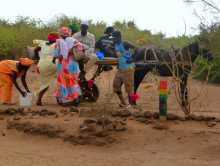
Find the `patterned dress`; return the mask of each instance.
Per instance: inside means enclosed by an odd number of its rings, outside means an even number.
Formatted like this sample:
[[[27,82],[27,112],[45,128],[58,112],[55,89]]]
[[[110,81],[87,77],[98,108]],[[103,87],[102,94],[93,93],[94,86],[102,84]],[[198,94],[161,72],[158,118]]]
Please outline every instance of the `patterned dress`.
[[[55,95],[60,103],[66,103],[71,102],[77,99],[78,99],[81,94],[81,90],[78,81],[78,77],[80,72],[78,64],[73,58],[74,56],[72,52],[71,54],[71,47],[69,47],[69,52],[67,56],[65,56],[61,54],[63,56],[59,56],[59,59],[57,65],[57,86],[56,90]],[[59,52],[59,42],[57,48]],[[78,43],[77,45],[74,46],[78,46]]]

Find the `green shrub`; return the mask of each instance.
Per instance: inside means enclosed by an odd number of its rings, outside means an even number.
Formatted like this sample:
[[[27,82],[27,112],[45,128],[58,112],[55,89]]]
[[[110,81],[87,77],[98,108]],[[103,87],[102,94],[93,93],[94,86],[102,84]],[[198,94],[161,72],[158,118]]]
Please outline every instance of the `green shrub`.
[[[200,27],[201,31],[200,35],[197,37],[200,41],[201,45],[205,48],[208,48],[212,53],[214,57],[214,59],[212,63],[212,66],[210,70],[209,77],[209,81],[213,83],[220,83],[220,28],[219,24],[214,24],[213,26],[207,27],[202,26]],[[196,72],[197,74],[196,78],[199,79],[204,80],[207,75],[208,69],[209,71],[209,66],[206,61],[199,59],[201,60],[197,61],[198,68]]]
[[[195,40],[195,39],[199,39],[204,47],[209,48],[215,56],[214,62],[210,72],[210,78],[209,76],[211,82],[220,83],[220,28],[219,24],[215,24],[209,27],[200,27],[201,31],[200,35],[196,36],[185,36],[171,37],[167,38],[164,34],[160,33],[153,34],[148,30],[141,30],[135,25],[134,21],[122,22],[116,21],[113,25],[114,27],[122,32],[123,38],[125,40],[127,40],[139,46],[150,44],[155,44],[162,48],[170,50],[171,46],[175,48],[180,48]],[[63,26],[67,26],[72,23],[80,23],[80,19],[73,17],[68,17],[64,15],[53,18],[49,23],[45,24],[39,20],[32,19],[28,17],[18,17],[15,22],[12,23],[7,20],[0,19],[0,59],[5,58],[9,59],[14,56],[20,57],[24,52],[24,48],[28,45],[32,45],[32,41],[35,39],[46,39],[48,33],[53,31],[57,31],[59,27]],[[208,66],[207,62],[201,59],[197,59],[197,64],[198,68],[195,72],[195,78],[205,80],[208,70]],[[97,40],[102,35],[106,26],[106,22],[101,22],[94,23],[91,19],[89,31],[95,35]]]
[[[33,39],[46,39],[48,33],[52,31],[57,31],[59,27],[63,26],[67,26],[72,23],[80,23],[80,20],[75,17],[69,17],[62,15],[53,18],[49,23],[45,24],[42,21],[29,18],[30,17],[18,17],[15,22],[12,23],[7,20],[0,19],[0,55],[6,55],[6,57],[10,57],[11,54],[17,54],[14,56],[21,56],[25,47],[32,44]],[[121,31],[123,35],[123,39],[132,42],[138,46],[142,46],[148,44],[156,44],[164,48],[169,48],[172,44],[178,47],[184,46],[191,39],[186,37],[170,38],[165,38],[165,35],[161,33],[153,34],[147,30],[141,30],[137,27],[133,21],[123,22],[116,21],[113,25],[117,29]],[[89,31],[95,34],[97,40],[103,33],[106,27],[106,23],[101,21],[101,22],[94,23],[90,20],[90,26]]]

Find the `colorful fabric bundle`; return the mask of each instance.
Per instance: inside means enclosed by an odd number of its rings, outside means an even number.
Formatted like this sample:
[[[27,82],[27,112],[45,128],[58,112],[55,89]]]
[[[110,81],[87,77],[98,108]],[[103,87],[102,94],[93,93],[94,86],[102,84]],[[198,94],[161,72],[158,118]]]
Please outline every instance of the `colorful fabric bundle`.
[[[76,40],[75,39],[74,44],[72,50],[71,50],[74,56],[74,60],[78,61],[83,59],[84,57],[85,59],[85,52],[84,45],[80,42]]]

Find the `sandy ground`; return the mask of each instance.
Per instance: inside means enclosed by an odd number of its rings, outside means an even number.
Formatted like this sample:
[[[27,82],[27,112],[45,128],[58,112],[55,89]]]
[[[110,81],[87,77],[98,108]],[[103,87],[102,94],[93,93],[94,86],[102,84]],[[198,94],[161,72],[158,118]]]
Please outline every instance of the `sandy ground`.
[[[215,123],[211,126],[207,125],[207,122],[187,121],[170,121],[166,122],[167,129],[163,130],[156,130],[154,127],[157,121],[147,124],[140,123],[131,118],[127,118],[127,130],[122,132],[115,132],[111,135],[118,141],[104,146],[88,145],[76,145],[64,141],[58,137],[51,138],[47,136],[21,132],[17,130],[7,128],[9,121],[17,116],[3,115],[0,115],[0,166],[94,166],[156,166],[160,165],[169,166],[204,166],[209,165],[216,166],[220,166],[220,123]],[[190,81],[191,96],[197,98],[192,104],[192,113],[200,115],[208,115],[220,118],[220,102],[219,98],[220,92],[220,87],[213,85],[208,85],[195,81]],[[53,116],[41,116],[19,115],[20,120],[15,120],[20,123],[27,121],[33,124],[49,124],[53,126],[58,126],[65,130],[66,133],[74,133],[78,131],[79,126],[83,120],[77,113],[70,114],[62,114],[57,117]],[[90,108],[98,110],[107,105],[109,110],[116,110],[118,102],[117,98],[112,92],[112,81],[114,72],[103,73],[96,81],[100,88],[101,94],[100,100],[95,104],[82,104],[82,108]],[[158,112],[158,91],[156,86],[145,90],[146,83],[143,83],[139,91],[140,96],[139,105],[145,110],[154,112]],[[46,105],[42,107],[32,106],[31,111],[38,111],[44,109],[50,110],[59,113],[63,108],[56,105],[52,94],[53,88],[44,101]],[[183,116],[175,97],[174,91],[171,91],[169,97],[168,111]],[[32,88],[35,92],[39,81],[33,77],[28,80]],[[146,82],[155,84],[155,79],[148,77]],[[18,96],[16,92],[13,100],[17,102]],[[7,109],[0,105],[0,110]]]

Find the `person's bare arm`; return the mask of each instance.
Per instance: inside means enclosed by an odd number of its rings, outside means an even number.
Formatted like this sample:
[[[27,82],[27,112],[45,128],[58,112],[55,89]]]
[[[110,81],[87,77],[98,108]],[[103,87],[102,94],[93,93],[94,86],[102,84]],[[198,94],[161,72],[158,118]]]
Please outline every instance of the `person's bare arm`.
[[[118,58],[122,55],[121,54],[120,52],[116,52],[117,59]]]
[[[23,85],[26,90],[26,91],[30,93],[30,91],[27,85],[26,81],[27,69],[23,75],[22,74],[21,80]]]
[[[21,95],[25,97],[26,95],[27,94],[23,91],[21,89],[17,83],[16,78],[17,80],[17,73],[13,72],[10,76],[11,76],[13,84],[14,84],[16,88],[20,93]]]
[[[34,55],[33,59],[37,61],[37,63],[40,59],[39,51],[40,53],[41,49],[41,46],[40,48],[39,46],[35,48],[34,51]]]

